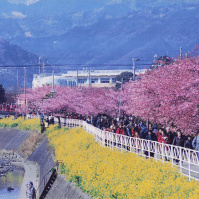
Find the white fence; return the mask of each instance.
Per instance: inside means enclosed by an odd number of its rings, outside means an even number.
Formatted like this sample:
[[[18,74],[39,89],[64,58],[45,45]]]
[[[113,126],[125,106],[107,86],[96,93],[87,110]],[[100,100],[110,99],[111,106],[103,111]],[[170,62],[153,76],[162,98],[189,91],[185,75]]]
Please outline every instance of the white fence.
[[[61,124],[70,128],[83,127],[85,131],[91,134],[95,137],[96,141],[101,143],[102,146],[110,147],[111,148],[115,147],[122,151],[125,150],[131,152],[136,153],[141,156],[148,158],[152,157],[156,160],[161,159],[165,163],[169,161],[172,165],[176,165],[179,169],[182,174],[188,177],[189,180],[194,179],[199,182],[199,151],[189,149],[182,147],[156,142],[158,141],[153,141],[121,135],[106,131],[101,130],[93,125],[89,124],[85,121],[74,119],[67,119],[61,118]],[[55,123],[58,123],[58,119],[55,117]]]
[[[178,166],[181,172],[182,173],[190,179],[188,180],[194,179],[199,181],[199,151],[197,151],[181,147],[176,146],[143,139],[136,138],[123,135],[119,135],[111,132],[101,130],[89,124],[85,121],[78,120],[72,119],[66,119],[64,124],[70,128],[82,127],[88,132],[94,136],[97,141],[101,143],[102,146],[106,146],[111,148],[115,147],[122,151],[124,150],[136,153],[147,158],[154,157],[155,160],[162,159],[163,162],[170,161],[173,166],[178,162]],[[64,123],[64,119],[61,119],[62,124]]]

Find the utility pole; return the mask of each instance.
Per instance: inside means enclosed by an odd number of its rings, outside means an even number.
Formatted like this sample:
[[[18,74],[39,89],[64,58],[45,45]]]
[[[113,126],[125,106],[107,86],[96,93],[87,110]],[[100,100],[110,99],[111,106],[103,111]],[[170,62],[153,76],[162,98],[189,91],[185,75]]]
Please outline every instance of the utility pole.
[[[43,61],[43,74],[46,74],[45,73],[45,63]],[[45,76],[46,75],[44,75],[44,76]]]
[[[182,60],[182,47],[180,47],[180,60]]]
[[[52,98],[54,98],[54,92],[55,94],[54,85],[54,71],[53,69],[52,75],[53,79],[52,84],[52,88],[51,92],[52,94]]]
[[[17,94],[18,96],[19,88],[19,72],[17,68]]]
[[[41,57],[39,57],[39,64],[38,62],[39,66],[39,76],[41,72]]]
[[[120,111],[121,107],[122,94],[122,89],[123,79],[122,77],[121,86],[121,93],[120,97],[119,110],[119,120],[120,118],[120,113],[121,109]]]
[[[78,69],[77,72],[77,81],[76,85],[78,88]]]
[[[82,113],[82,85],[80,89],[77,89],[81,91],[81,115]]]
[[[25,112],[24,118],[25,120],[26,110],[26,67],[24,67],[24,98]]]
[[[91,70],[90,72],[91,68],[89,68],[89,87],[91,87]]]
[[[135,81],[135,61],[139,61],[139,59],[136,59],[132,58],[133,64],[133,81]]]

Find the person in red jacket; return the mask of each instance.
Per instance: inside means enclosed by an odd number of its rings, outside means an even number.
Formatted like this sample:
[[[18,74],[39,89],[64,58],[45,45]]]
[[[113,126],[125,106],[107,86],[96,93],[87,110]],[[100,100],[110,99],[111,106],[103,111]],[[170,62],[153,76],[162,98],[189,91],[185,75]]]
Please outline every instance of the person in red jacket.
[[[117,142],[119,147],[121,147],[121,140],[122,140],[121,136],[118,135],[125,135],[125,131],[123,127],[122,128],[122,123],[119,123],[119,125],[116,130],[116,134],[118,134],[117,137],[118,142],[117,140]]]
[[[135,122],[135,126],[132,130],[132,137],[134,137],[136,132],[140,133],[140,129],[136,123]]]
[[[165,133],[163,129],[160,129],[159,132],[158,138],[158,142],[161,143],[168,144],[168,140],[169,140],[167,135]],[[160,152],[162,155],[162,151],[163,149],[162,144],[160,144],[159,147]],[[167,146],[165,147],[166,151],[164,152],[168,151],[168,147]],[[165,159],[167,162],[167,158],[165,154]]]
[[[117,134],[125,135],[125,132],[124,128],[123,128],[121,123],[119,123],[119,127],[117,128],[116,133]]]

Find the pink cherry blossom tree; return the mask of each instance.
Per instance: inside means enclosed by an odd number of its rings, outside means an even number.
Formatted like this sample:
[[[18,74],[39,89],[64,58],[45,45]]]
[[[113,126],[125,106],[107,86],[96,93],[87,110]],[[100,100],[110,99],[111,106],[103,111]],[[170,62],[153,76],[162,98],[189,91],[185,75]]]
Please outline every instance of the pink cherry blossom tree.
[[[40,111],[46,114],[53,114],[58,116],[62,116],[69,112],[69,113],[74,112],[79,114],[88,115],[97,115],[98,113],[111,115],[115,117],[118,113],[119,101],[119,92],[112,89],[104,88],[85,88],[85,87],[81,89],[76,87],[69,87],[55,86],[55,92],[53,98],[51,91],[51,87],[42,87],[34,89],[27,89],[25,98],[24,94],[19,95],[18,100],[23,101],[26,97],[27,104],[26,106],[28,111]],[[24,112],[24,106],[26,105],[22,104],[20,111]]]
[[[194,56],[181,60],[177,60],[169,65],[163,67],[159,67],[157,70],[149,71],[142,76],[141,80],[134,82],[128,83],[125,87],[124,98],[128,100],[123,106],[123,108],[126,112],[150,121],[157,122],[164,124],[174,124],[178,128],[179,128],[186,134],[193,134],[199,127],[199,111],[198,107],[199,101],[199,56]]]

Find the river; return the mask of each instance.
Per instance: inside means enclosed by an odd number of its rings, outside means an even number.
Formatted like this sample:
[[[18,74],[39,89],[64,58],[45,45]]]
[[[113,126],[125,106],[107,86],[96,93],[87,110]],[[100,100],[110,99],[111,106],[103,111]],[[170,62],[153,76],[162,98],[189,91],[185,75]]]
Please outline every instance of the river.
[[[19,198],[20,190],[24,175],[24,170],[20,168],[15,168],[14,171],[7,173],[5,177],[0,177],[0,199],[17,199]],[[8,187],[14,188],[14,190],[10,191],[7,190]]]

